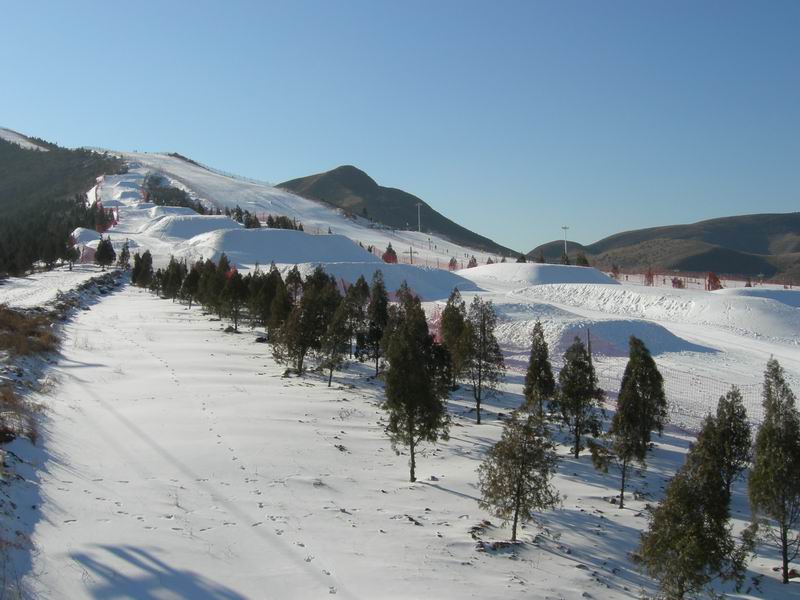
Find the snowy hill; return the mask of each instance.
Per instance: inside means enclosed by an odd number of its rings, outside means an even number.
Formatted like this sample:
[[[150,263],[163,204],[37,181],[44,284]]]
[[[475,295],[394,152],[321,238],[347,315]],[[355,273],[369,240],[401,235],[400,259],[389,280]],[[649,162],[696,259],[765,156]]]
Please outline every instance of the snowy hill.
[[[48,148],[32,141],[27,137],[12,130],[0,127],[0,138],[16,144],[25,149],[32,150],[37,150],[47,152]]]

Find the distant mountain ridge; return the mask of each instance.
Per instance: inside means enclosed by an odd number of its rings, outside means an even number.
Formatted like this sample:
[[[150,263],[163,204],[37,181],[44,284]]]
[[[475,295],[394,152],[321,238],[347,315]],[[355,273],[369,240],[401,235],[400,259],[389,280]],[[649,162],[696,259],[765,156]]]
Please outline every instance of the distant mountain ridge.
[[[592,263],[600,267],[609,268],[614,263],[623,269],[645,269],[649,266],[661,270],[674,270],[690,272],[713,271],[722,274],[756,276],[800,282],[800,212],[743,215],[712,219],[690,224],[655,227],[621,232],[585,246],[574,242],[568,244],[570,257],[583,250]],[[533,259],[543,252],[547,261],[557,261],[563,251],[563,239],[539,245],[527,254]]]
[[[516,256],[516,252],[470,230],[447,218],[418,197],[399,189],[381,186],[362,170],[350,165],[344,165],[329,171],[295,179],[281,183],[276,186],[309,198],[327,203],[359,216],[365,216],[375,221],[396,229],[417,228],[417,203],[421,204],[422,225],[423,231],[430,231],[444,236],[456,243],[503,255]]]

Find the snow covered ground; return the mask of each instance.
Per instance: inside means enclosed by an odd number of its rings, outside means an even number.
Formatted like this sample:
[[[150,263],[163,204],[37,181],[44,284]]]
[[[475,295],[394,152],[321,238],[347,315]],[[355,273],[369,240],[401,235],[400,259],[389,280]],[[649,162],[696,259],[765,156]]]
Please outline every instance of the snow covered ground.
[[[258,332],[224,334],[225,323],[130,287],[105,296],[64,326],[64,348],[35,398],[44,408],[41,438],[36,448],[21,439],[12,443],[24,479],[10,488],[20,512],[19,533],[32,539],[34,552],[14,551],[17,570],[35,598],[314,598],[335,594],[349,598],[484,598],[510,595],[539,598],[635,598],[652,584],[639,575],[628,557],[646,523],[644,504],[658,501],[665,482],[681,463],[695,428],[732,382],[741,386],[752,419],[758,422],[761,373],[770,355],[779,359],[796,391],[800,391],[800,291],[764,287],[707,292],[619,283],[594,269],[554,265],[498,263],[452,272],[431,267],[474,252],[419,233],[383,230],[265,184],[222,175],[165,154],[127,154],[131,173],[105,177],[88,195],[119,211],[120,223],[108,232],[117,249],[127,240],[132,252],[149,249],[161,266],[173,255],[191,260],[218,257],[223,250],[242,270],[274,261],[284,270],[297,263],[305,273],[319,263],[344,282],[382,269],[390,291],[406,279],[424,299],[430,316],[458,286],[468,303],[475,294],[494,301],[499,315],[498,333],[509,368],[502,395],[489,402],[487,424],[474,426],[470,391],[461,389],[449,403],[454,422],[450,441],[431,448],[419,459],[419,483],[407,484],[407,456],[394,454],[383,431],[382,388],[357,363],[330,388],[312,373],[301,379],[283,377],[265,345],[253,343]],[[476,467],[501,430],[501,418],[519,405],[532,326],[541,319],[556,367],[573,337],[591,338],[596,367],[612,408],[631,334],[644,339],[664,374],[675,424],[657,444],[647,471],[634,477],[631,490],[641,494],[621,511],[609,501],[618,488],[617,474],[597,474],[587,456],[573,461],[562,446],[557,486],[565,496],[564,506],[523,531],[524,547],[481,552],[477,542],[508,539],[509,532],[478,507]],[[308,231],[246,230],[228,218],[198,216],[187,209],[157,207],[142,201],[141,185],[146,174],[158,171],[208,206],[228,206],[298,218]],[[97,274],[94,266],[76,266],[74,271],[59,270],[0,282],[0,303],[28,308],[52,302],[58,294]],[[777,558],[768,552],[753,560],[751,576],[764,575],[763,588],[731,597],[798,598],[797,586],[781,587],[770,570]],[[358,243],[414,249],[414,264],[385,265]],[[737,529],[748,520],[745,486],[738,483],[733,506]],[[95,247],[99,236],[85,229],[74,234],[80,243]],[[485,518],[495,524],[475,531]]]
[[[66,267],[60,267],[50,271],[39,272],[23,277],[13,277],[5,279],[0,279],[0,304],[4,304],[14,308],[31,308],[48,304],[55,300],[60,291],[68,291],[75,288],[81,283],[98,275],[101,271],[100,267],[92,264],[74,265],[72,272]]]
[[[475,426],[468,394],[455,397],[450,407],[455,419],[450,441],[429,449],[419,461],[419,483],[407,484],[407,456],[394,454],[383,431],[380,384],[370,383],[358,365],[328,388],[322,377],[284,378],[263,345],[254,343],[255,333],[225,334],[221,325],[200,312],[129,287],[107,297],[65,327],[64,352],[50,373],[52,393],[39,398],[47,408],[38,449],[20,440],[11,449],[34,464],[16,490],[22,515],[20,527],[31,534],[36,549],[24,581],[36,598],[317,598],[334,594],[346,598],[480,598],[508,596],[531,598],[636,598],[642,588],[652,589],[627,559],[646,523],[643,507],[655,499],[687,449],[690,437],[671,429],[659,440],[647,472],[633,478],[632,488],[643,495],[621,510],[611,503],[618,477],[595,472],[587,456],[571,460],[564,445],[556,484],[565,496],[562,508],[542,516],[540,526],[523,529],[523,548],[481,552],[476,543],[507,539],[509,533],[477,506],[476,469],[485,451],[500,435],[500,418],[520,401],[521,378],[511,376],[505,393],[487,405],[487,424]],[[771,553],[753,560],[751,576],[766,575],[761,590],[731,597],[799,598],[797,586],[782,587],[769,570],[777,558]],[[747,519],[744,487],[740,482],[733,496],[737,528]],[[470,533],[487,518],[494,526]]]

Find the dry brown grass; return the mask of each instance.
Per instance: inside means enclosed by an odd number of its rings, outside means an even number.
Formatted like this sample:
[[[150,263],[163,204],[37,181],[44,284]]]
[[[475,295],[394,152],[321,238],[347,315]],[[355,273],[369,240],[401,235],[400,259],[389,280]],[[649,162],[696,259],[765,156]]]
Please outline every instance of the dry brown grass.
[[[57,349],[59,340],[52,330],[52,321],[50,316],[46,314],[36,314],[16,310],[0,304],[0,351],[5,351],[14,356],[26,355],[44,352],[51,352]]]

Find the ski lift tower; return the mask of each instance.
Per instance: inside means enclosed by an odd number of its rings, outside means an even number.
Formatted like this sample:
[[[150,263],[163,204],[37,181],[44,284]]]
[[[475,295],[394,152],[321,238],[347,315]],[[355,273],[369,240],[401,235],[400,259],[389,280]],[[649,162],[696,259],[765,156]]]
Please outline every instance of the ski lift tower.
[[[567,226],[563,226],[561,227],[564,231],[564,254],[567,255],[567,230],[570,228]]]

